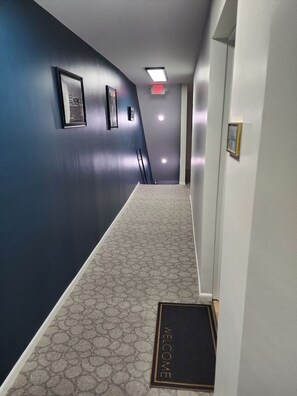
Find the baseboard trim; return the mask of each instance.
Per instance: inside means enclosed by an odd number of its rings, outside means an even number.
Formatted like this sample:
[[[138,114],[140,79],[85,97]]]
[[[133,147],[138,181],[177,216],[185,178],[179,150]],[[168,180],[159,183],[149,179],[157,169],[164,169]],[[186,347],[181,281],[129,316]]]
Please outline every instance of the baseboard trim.
[[[199,296],[201,295],[201,291],[200,274],[198,258],[198,254],[196,245],[195,234],[196,236],[195,229],[193,213],[193,209],[191,195],[189,195],[189,196],[191,211],[192,224],[193,232],[194,247],[196,263],[197,271],[197,276],[198,290]]]
[[[199,298],[201,302],[212,302],[212,294],[208,293],[200,293],[200,294]]]
[[[181,181],[180,180],[179,185],[181,185],[185,186],[187,184],[185,182]]]
[[[43,335],[62,306],[73,290],[80,279],[91,262],[94,258],[98,249],[101,245],[111,230],[118,220],[126,206],[132,198],[139,184],[138,183],[132,192],[124,205],[108,228],[77,274],[71,282],[58,301],[48,316],[34,336],[10,372],[0,387],[0,396],[5,396],[8,391],[11,387],[19,374],[22,368],[30,356]]]
[[[191,210],[192,223],[193,231],[194,246],[196,262],[197,269],[198,287],[199,294],[199,298],[201,302],[208,302],[212,301],[212,294],[210,293],[202,293],[201,288],[200,273],[199,264],[198,255],[195,237],[195,229],[193,213],[193,209],[191,195],[189,195]]]

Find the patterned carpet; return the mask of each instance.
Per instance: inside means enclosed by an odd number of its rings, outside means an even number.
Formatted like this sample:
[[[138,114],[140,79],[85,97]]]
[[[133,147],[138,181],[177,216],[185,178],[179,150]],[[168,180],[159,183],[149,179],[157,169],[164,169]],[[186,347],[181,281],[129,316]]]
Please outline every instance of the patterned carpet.
[[[153,346],[158,302],[198,302],[197,277],[193,241],[188,187],[178,186],[155,186],[139,185],[130,201],[96,253],[95,259],[90,264],[76,287],[55,318],[24,367],[8,394],[12,396],[29,395],[35,396],[54,395],[60,396],[65,395],[90,396],[95,395],[118,396],[141,396],[202,395],[196,392],[158,389],[149,387]]]

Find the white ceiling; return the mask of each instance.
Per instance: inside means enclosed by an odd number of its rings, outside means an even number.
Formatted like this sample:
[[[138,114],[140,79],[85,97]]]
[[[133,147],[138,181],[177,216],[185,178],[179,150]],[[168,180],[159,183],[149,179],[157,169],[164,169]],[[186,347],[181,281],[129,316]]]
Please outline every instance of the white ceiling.
[[[34,0],[116,66],[132,81],[138,85],[152,83],[144,68],[151,66],[165,66],[168,77],[168,83],[172,84],[190,82],[192,77],[199,51],[211,0]]]

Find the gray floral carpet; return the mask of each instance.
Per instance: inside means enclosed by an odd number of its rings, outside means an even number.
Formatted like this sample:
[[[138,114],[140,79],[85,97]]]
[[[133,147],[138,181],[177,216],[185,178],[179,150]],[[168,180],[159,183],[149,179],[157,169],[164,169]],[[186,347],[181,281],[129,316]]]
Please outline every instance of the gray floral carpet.
[[[195,303],[199,301],[188,188],[181,186],[153,186],[139,185],[128,204],[97,251],[95,258],[87,268],[79,282],[49,327],[22,370],[8,394],[12,396],[74,395],[81,396],[104,395],[108,396],[177,395],[202,395],[196,392],[149,388],[158,301]]]

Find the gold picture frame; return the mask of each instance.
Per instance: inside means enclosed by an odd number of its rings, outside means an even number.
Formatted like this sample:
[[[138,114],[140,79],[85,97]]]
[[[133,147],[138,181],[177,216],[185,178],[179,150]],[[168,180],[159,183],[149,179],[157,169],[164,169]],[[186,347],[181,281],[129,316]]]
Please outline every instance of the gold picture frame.
[[[236,159],[239,159],[240,155],[241,138],[242,132],[242,123],[235,123],[233,122],[228,124],[227,142],[227,146],[226,149],[230,154],[230,155]]]

